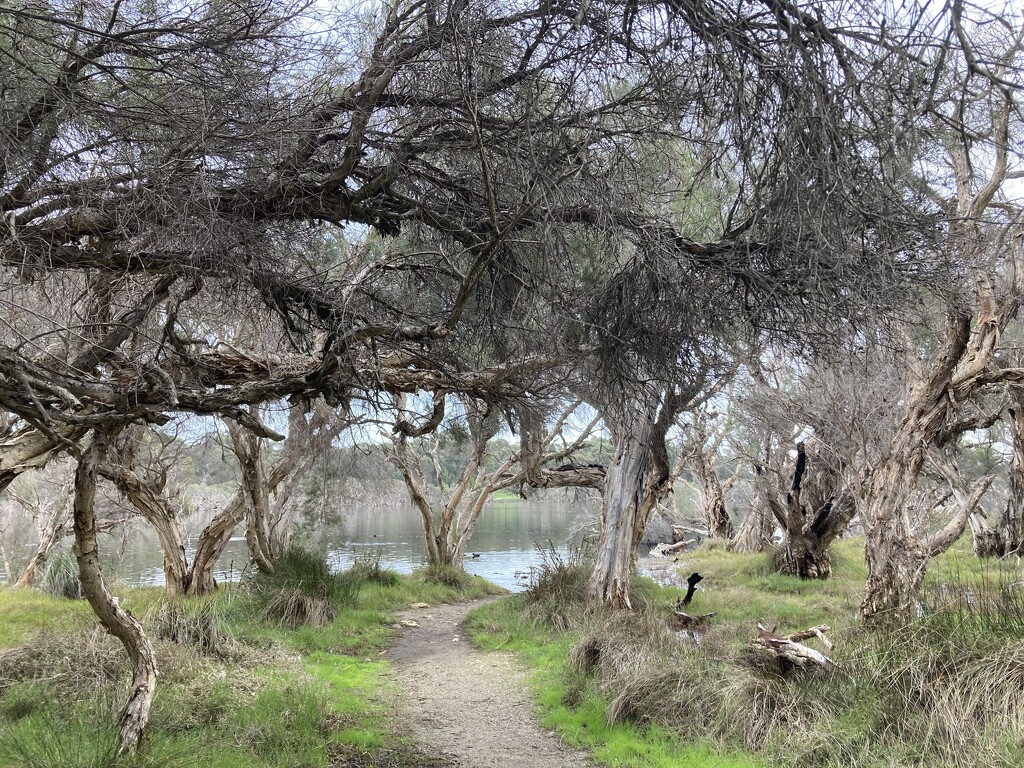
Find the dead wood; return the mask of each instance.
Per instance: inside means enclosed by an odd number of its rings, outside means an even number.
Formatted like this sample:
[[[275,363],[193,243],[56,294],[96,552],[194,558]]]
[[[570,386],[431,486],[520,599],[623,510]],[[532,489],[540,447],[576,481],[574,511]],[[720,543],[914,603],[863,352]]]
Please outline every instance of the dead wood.
[[[757,637],[751,641],[753,648],[759,652],[769,654],[777,660],[780,671],[784,673],[793,667],[833,669],[836,663],[820,652],[800,642],[815,636],[825,645],[827,650],[832,650],[832,645],[825,634],[830,628],[824,624],[784,636],[779,636],[759,622]]]

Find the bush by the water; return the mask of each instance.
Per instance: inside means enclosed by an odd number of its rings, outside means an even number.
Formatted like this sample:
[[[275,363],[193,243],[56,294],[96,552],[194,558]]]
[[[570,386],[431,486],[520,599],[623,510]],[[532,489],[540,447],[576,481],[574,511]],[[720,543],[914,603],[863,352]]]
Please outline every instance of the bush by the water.
[[[146,615],[144,624],[154,636],[181,645],[192,646],[207,654],[225,655],[233,649],[233,643],[223,624],[221,604],[216,600],[209,598],[185,598],[177,596],[162,596]]]
[[[455,589],[464,589],[471,584],[473,577],[466,573],[464,569],[455,565],[431,564],[419,573],[427,584],[436,584]]]
[[[62,597],[70,599],[81,599],[83,595],[79,578],[77,560],[70,551],[63,550],[50,557],[38,578],[37,585],[41,590],[57,597]]]
[[[382,553],[379,549],[356,558],[351,565],[345,572],[345,577],[359,583],[369,583],[387,587],[393,587],[399,583],[400,577],[398,573],[387,568],[382,565]]]
[[[274,565],[274,570],[269,573],[260,572],[254,578],[251,585],[253,594],[265,620],[290,628],[306,625],[321,626],[330,623],[337,616],[340,606],[352,603],[359,590],[359,582],[351,578],[343,578],[332,571],[324,555],[294,546],[286,550]]]

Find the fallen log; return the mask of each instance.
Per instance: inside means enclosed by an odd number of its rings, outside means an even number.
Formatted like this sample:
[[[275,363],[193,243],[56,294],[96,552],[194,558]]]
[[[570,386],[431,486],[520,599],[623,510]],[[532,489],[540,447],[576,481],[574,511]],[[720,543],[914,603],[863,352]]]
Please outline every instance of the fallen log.
[[[816,636],[829,651],[833,648],[832,644],[824,634],[831,629],[825,625],[814,627],[786,636],[780,636],[762,624],[758,624],[758,636],[751,641],[753,647],[760,652],[772,655],[779,663],[780,669],[784,672],[793,666],[801,668],[818,668],[831,669],[837,665],[821,652],[799,642]]]
[[[685,548],[698,542],[694,539],[671,544],[661,543],[654,546],[648,553],[648,557],[663,557],[685,549]]]

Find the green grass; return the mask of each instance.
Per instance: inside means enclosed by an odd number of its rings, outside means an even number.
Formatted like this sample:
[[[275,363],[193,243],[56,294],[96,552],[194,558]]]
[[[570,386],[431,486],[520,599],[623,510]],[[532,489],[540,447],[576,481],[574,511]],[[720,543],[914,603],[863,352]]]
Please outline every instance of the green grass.
[[[473,609],[465,626],[475,643],[484,649],[515,651],[531,671],[531,687],[541,707],[541,722],[544,727],[556,730],[567,743],[588,750],[599,764],[620,768],[692,768],[716,766],[720,768],[747,768],[760,765],[756,757],[741,750],[718,750],[707,745],[686,743],[677,734],[656,725],[639,726],[629,723],[611,723],[608,716],[609,700],[593,683],[570,671],[568,661],[572,647],[578,636],[576,632],[552,630],[533,623],[524,612],[522,598],[513,597]]]
[[[60,632],[92,626],[95,622],[91,608],[85,601],[59,599],[33,589],[18,589],[0,586],[0,649],[24,644],[30,635],[42,631]]]
[[[0,654],[0,768],[189,768],[327,768],[338,765],[427,766],[434,762],[406,742],[393,718],[396,694],[386,677],[387,665],[377,655],[393,638],[394,613],[414,603],[454,602],[502,591],[479,578],[468,579],[460,588],[429,582],[422,574],[403,577],[364,565],[345,577],[344,602],[328,625],[290,628],[266,615],[260,595],[233,584],[202,600],[169,598],[160,589],[120,591],[121,603],[150,626],[161,674],[143,752],[138,756],[114,757],[114,725],[124,696],[127,671],[123,648],[98,629],[87,603],[56,598],[34,590],[0,590],[0,647],[11,649]]]
[[[660,766],[871,766],[970,767],[1018,765],[1024,747],[1024,601],[1018,564],[977,561],[964,543],[932,563],[922,600],[923,617],[900,629],[866,631],[856,623],[866,572],[860,540],[843,540],[835,548],[833,579],[806,581],[773,573],[768,555],[737,555],[713,544],[679,559],[675,566],[682,578],[696,570],[706,577],[687,611],[691,614],[715,613],[698,643],[677,637],[671,627],[671,611],[683,590],[654,588],[642,579],[633,588],[637,610],[627,616],[587,608],[582,602],[579,576],[558,562],[543,575],[541,588],[475,609],[468,626],[476,643],[485,649],[514,651],[527,663],[546,727],[557,729],[566,740],[589,750],[600,764],[636,768]],[[808,674],[784,670],[751,647],[759,621],[785,634],[822,624],[830,625],[837,670]]]

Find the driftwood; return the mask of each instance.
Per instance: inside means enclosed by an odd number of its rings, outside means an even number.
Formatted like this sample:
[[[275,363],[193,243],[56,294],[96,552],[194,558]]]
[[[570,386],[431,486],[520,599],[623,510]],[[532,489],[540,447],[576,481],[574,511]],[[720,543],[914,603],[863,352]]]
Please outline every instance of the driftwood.
[[[821,652],[799,642],[816,636],[830,652],[832,645],[825,634],[830,628],[825,625],[816,626],[787,636],[780,636],[763,625],[758,623],[758,636],[752,642],[753,647],[759,651],[769,653],[779,661],[780,668],[785,671],[792,666],[803,668],[817,668],[831,669],[837,665]]]
[[[708,532],[703,529],[677,525],[671,525],[673,543],[678,543],[686,540],[688,534],[694,534],[697,538],[692,540],[698,542],[703,539],[708,537]]]
[[[648,553],[648,557],[662,557],[675,553],[684,549],[688,546],[695,544],[698,540],[692,539],[672,544],[662,543],[655,545]]]

